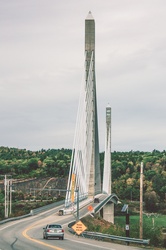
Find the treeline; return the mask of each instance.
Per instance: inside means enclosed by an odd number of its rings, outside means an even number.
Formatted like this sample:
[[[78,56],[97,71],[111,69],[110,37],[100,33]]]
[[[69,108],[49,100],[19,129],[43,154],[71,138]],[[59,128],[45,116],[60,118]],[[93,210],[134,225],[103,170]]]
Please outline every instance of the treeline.
[[[163,203],[166,198],[166,152],[165,150],[161,152],[157,150],[153,150],[152,152],[142,152],[138,151],[122,152],[113,151],[111,155],[112,169],[112,192],[116,193],[120,199],[139,200],[140,180],[140,169],[141,161],[143,161],[144,167],[144,199],[149,201],[147,203],[152,212],[157,209],[158,204]],[[0,175],[11,174],[13,179],[40,177],[67,177],[69,172],[71,155],[72,151],[69,149],[52,149],[36,151],[32,151],[24,149],[11,148],[5,147],[0,147]],[[101,175],[103,175],[104,157],[104,153],[100,154]]]
[[[139,201],[140,193],[140,166],[142,161],[144,168],[143,174],[144,178],[143,183],[144,199],[147,211],[154,212],[161,210],[166,214],[166,208],[164,204],[166,200],[166,152],[165,150],[161,152],[157,150],[153,150],[152,152],[142,152],[138,151],[122,152],[112,152],[112,192],[117,194],[120,199],[125,199],[133,201]],[[102,166],[104,159],[104,154],[102,154],[101,160]]]
[[[57,177],[66,177],[69,171],[71,154],[71,150],[67,149],[51,149],[45,150],[43,149],[39,151],[32,151],[24,149],[11,148],[5,147],[0,147],[0,175],[8,174],[12,175],[13,179],[31,178],[36,177],[38,178],[43,177],[50,177],[48,176]]]

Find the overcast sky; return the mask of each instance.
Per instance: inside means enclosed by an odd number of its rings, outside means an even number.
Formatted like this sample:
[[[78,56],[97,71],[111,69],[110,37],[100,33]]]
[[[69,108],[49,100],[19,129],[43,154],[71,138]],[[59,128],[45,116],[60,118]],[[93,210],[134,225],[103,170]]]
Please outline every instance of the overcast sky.
[[[132,150],[149,151],[156,149],[161,151],[166,149],[166,17],[166,0],[87,0],[81,1],[73,0],[0,0],[0,146],[23,148],[31,150],[36,150],[52,148],[72,148],[73,144],[77,112],[81,85],[84,74],[84,42],[85,22],[88,12],[92,11],[96,27],[96,78],[100,152],[104,151],[105,127],[105,110],[108,102],[112,109],[112,151],[128,151]]]

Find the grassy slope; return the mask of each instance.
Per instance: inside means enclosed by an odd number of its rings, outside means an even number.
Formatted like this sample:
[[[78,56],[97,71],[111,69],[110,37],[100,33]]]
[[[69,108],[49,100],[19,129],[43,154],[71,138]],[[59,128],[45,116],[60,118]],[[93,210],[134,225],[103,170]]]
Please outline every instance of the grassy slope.
[[[125,219],[125,215],[123,216],[115,216],[115,223],[114,225],[110,223],[105,221],[99,217],[92,218],[91,216],[88,216],[80,220],[86,225],[88,231],[98,232],[112,234],[112,235],[116,235],[125,236],[125,223],[126,225]],[[148,218],[145,214],[143,218],[144,230],[144,239],[150,239],[151,245],[153,245],[157,247],[161,246],[160,250],[162,249],[163,241],[161,237],[160,230],[160,228],[166,228],[166,215],[160,215],[156,218],[154,220],[154,227],[153,229],[152,217]],[[139,238],[139,215],[134,215],[130,216],[130,237],[135,238]],[[157,250],[158,249],[154,247],[153,249]]]

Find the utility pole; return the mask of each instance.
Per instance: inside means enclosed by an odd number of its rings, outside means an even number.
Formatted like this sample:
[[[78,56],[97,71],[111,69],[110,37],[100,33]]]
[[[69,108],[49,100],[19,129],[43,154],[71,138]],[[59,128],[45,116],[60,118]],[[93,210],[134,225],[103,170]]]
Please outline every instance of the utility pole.
[[[143,162],[141,162],[140,175],[140,239],[143,239]]]
[[[5,176],[4,183],[5,197],[5,218],[7,218],[8,217],[7,212],[7,183],[6,174]]]
[[[10,200],[10,206],[9,215],[11,215],[12,211],[12,190],[13,192],[12,187],[12,179],[10,179],[9,182],[9,186]]]
[[[6,175],[4,175],[4,183],[5,199],[5,218],[8,218],[9,214],[11,214],[12,210],[12,179],[8,179],[8,176]]]
[[[77,194],[77,221],[79,221],[79,188],[78,186],[76,190]]]

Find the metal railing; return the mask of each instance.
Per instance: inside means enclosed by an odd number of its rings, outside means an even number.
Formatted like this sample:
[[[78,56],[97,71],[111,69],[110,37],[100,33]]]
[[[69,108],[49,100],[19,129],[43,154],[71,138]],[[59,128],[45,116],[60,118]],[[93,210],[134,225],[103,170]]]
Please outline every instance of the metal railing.
[[[122,242],[124,242],[128,244],[131,243],[147,245],[151,242],[150,241],[149,239],[140,239],[127,237],[112,235],[108,234],[104,234],[96,232],[84,231],[80,236],[87,238],[99,240],[103,241],[106,240],[108,241],[111,240]],[[73,222],[69,224],[68,227],[69,232],[74,233],[72,234],[76,234],[72,228],[70,227],[74,224]]]
[[[2,224],[12,221],[21,219],[31,216],[36,215],[38,214],[46,211],[53,208],[64,204],[65,200],[60,200],[62,201],[55,202],[48,205],[43,206],[35,209],[31,210],[29,214],[26,214],[21,216],[9,218],[5,219],[1,221],[0,220],[0,224]]]
[[[111,200],[115,200],[114,201],[112,201],[116,203],[118,200],[118,198],[116,194],[112,194],[107,197],[97,205],[94,209],[94,213],[95,213],[99,212],[102,207],[108,202]]]
[[[135,243],[139,244],[148,245],[150,241],[149,239],[141,239],[126,237],[113,235],[98,233],[94,232],[84,231],[82,234],[83,237],[87,238],[91,238],[99,240],[104,240],[104,239],[108,240],[123,241],[121,242],[131,243]]]

